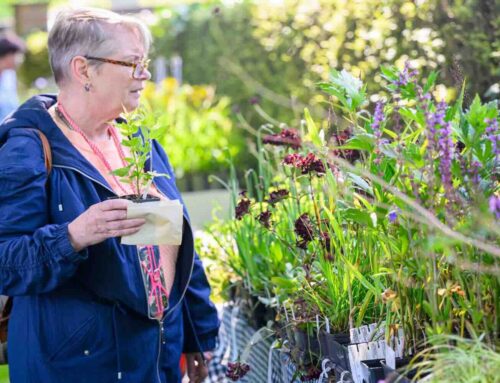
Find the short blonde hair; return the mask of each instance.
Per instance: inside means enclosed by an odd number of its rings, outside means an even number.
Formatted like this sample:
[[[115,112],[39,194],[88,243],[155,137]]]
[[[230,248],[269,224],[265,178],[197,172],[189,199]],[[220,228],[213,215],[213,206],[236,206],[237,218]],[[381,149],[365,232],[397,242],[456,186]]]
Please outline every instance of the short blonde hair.
[[[108,10],[93,8],[68,8],[58,13],[54,24],[49,33],[48,48],[51,67],[57,84],[61,84],[69,78],[70,62],[74,57],[79,55],[83,56],[90,55],[100,57],[105,57],[116,52],[113,36],[113,27],[120,26],[139,32],[146,52],[148,52],[151,44],[151,34],[147,26],[140,20],[128,15],[120,15]],[[102,65],[101,63],[92,61],[91,65],[97,66]]]

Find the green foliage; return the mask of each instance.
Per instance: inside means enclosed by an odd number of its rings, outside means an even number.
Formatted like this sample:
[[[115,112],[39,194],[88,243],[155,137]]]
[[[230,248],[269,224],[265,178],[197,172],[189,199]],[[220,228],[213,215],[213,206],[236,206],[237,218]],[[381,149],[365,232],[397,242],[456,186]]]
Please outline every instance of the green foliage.
[[[466,80],[466,102],[471,102],[469,94],[484,94],[489,87],[500,79],[500,68],[498,57],[500,34],[498,8],[494,1],[445,2],[433,0],[416,3],[406,0],[346,2],[339,0],[321,0],[313,2],[301,0],[288,0],[282,2],[246,1],[228,6],[195,4],[170,13],[170,17],[161,19],[154,29],[156,54],[167,55],[178,54],[184,59],[184,78],[191,84],[216,84],[219,94],[230,96],[233,103],[239,105],[245,118],[254,126],[257,119],[248,100],[257,93],[261,96],[263,108],[276,119],[296,124],[304,104],[316,115],[322,112],[324,97],[314,92],[317,81],[327,81],[331,68],[345,69],[364,80],[369,93],[379,92],[384,80],[378,73],[379,67],[396,64],[400,69],[409,58],[414,66],[426,72],[440,67],[442,84],[437,90],[452,97],[457,94]]]
[[[167,152],[178,177],[182,178],[185,174],[202,174],[207,175],[220,172],[226,168],[226,158],[236,156],[242,149],[244,144],[241,138],[235,130],[229,116],[229,99],[225,97],[216,97],[214,88],[209,86],[191,86],[186,84],[181,86],[172,78],[168,78],[159,86],[149,83],[144,91],[144,101],[146,106],[156,117],[155,125],[158,129],[158,139]]]
[[[388,95],[372,115],[365,109],[365,101],[355,102],[365,86],[347,73],[334,72],[331,81],[320,86],[331,96],[332,108],[351,124],[350,132],[319,132],[318,125],[305,111],[306,122],[300,135],[303,141],[299,149],[291,147],[284,137],[293,137],[293,132],[284,129],[272,136],[265,136],[257,144],[258,167],[246,171],[246,194],[238,196],[237,182],[232,182],[235,219],[219,224],[227,238],[229,229],[233,231],[233,241],[227,239],[222,243],[228,254],[226,264],[243,282],[250,291],[296,319],[293,324],[315,323],[315,315],[328,318],[332,330],[344,332],[353,327],[374,322],[385,323],[385,335],[387,340],[400,329],[404,331],[406,348],[415,354],[426,339],[442,334],[471,338],[483,333],[485,343],[498,346],[498,296],[500,289],[500,254],[497,210],[490,202],[498,197],[498,150],[491,145],[491,134],[498,140],[499,128],[492,128],[499,115],[497,103],[480,103],[478,98],[465,110],[459,102],[449,105],[433,97],[434,72],[421,82],[410,66],[399,72],[395,67],[385,67],[382,74],[389,80],[385,88]],[[272,202],[276,190],[286,190],[286,198]],[[211,227],[212,236],[218,237],[220,228]],[[267,150],[262,142],[273,143],[273,150]]]
[[[18,70],[18,74],[19,82],[26,88],[31,87],[36,79],[40,77],[48,78],[51,77],[51,70],[50,66],[47,46],[48,42],[48,33],[43,31],[36,32],[33,32],[25,38],[27,50],[24,61]]]
[[[152,148],[152,140],[159,138],[159,131],[155,122],[156,119],[154,114],[139,110],[126,115],[126,121],[119,123],[118,126],[122,135],[122,145],[128,148],[130,152],[130,156],[125,158],[127,165],[121,168],[113,170],[113,174],[120,177],[121,181],[131,185],[135,191],[138,198],[142,198],[143,194],[147,194],[150,186],[154,178],[160,176],[169,177],[169,175],[146,170],[146,164],[149,160]]]

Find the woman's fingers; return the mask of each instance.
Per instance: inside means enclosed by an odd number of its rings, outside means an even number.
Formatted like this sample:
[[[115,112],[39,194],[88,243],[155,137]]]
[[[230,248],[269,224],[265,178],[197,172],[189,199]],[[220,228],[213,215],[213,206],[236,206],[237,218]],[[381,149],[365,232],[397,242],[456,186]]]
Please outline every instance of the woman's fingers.
[[[106,223],[105,228],[106,226],[107,231],[112,231],[130,229],[136,229],[134,228],[140,229],[141,226],[145,223],[145,219],[137,218],[133,218],[135,219],[124,219],[107,222]]]
[[[93,205],[68,225],[70,241],[77,252],[86,247],[99,243],[108,238],[119,237],[136,233],[145,222],[142,218],[127,219],[127,211],[130,201],[122,199],[109,200]]]

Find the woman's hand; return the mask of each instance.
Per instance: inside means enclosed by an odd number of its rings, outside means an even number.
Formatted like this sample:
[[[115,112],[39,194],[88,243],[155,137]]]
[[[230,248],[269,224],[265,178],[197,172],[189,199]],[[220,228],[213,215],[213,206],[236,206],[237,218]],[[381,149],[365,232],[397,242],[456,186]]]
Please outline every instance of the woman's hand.
[[[211,360],[213,356],[212,352],[204,352],[203,356],[198,352],[194,353],[186,353],[187,371],[189,383],[202,383],[208,375],[208,368],[206,364]]]
[[[127,207],[130,202],[124,199],[114,199],[101,202],[93,205],[68,225],[69,238],[73,247],[77,252],[87,247],[101,242],[112,237],[119,237],[136,233],[146,221],[142,218],[132,219],[127,219]]]

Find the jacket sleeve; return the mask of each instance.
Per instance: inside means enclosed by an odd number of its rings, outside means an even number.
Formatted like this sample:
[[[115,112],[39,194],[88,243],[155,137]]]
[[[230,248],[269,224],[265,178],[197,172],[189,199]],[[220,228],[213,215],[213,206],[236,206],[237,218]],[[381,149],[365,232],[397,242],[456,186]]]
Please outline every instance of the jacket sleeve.
[[[68,223],[59,225],[48,224],[48,202],[46,184],[47,178],[41,142],[35,133],[25,129],[23,133],[13,133],[0,148],[0,293],[11,296],[43,293],[52,290],[68,279],[75,271],[79,263],[87,258],[86,250],[78,253],[74,251],[68,237]]]
[[[193,272],[184,299],[184,329],[185,335],[183,352],[210,351],[215,349],[220,323],[215,305],[210,301],[210,287],[201,261],[198,255],[195,253]]]

